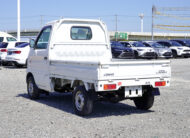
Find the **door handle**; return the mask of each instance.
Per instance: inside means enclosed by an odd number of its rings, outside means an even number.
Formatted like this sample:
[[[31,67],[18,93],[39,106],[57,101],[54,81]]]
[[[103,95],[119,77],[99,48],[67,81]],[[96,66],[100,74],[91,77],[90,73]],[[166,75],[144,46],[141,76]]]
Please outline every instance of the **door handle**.
[[[47,60],[47,57],[44,57],[44,60]]]

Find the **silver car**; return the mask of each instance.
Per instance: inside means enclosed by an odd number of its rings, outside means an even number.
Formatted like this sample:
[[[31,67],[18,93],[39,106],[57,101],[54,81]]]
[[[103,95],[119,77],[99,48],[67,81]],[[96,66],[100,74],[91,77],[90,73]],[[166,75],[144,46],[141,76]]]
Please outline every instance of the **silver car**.
[[[150,47],[146,47],[141,41],[128,41],[130,42],[122,41],[124,42],[120,42],[124,45],[130,47],[134,50],[135,58],[143,58],[152,59],[156,58],[156,53],[154,49]]]
[[[159,58],[157,57],[162,58],[171,58],[172,57],[172,53],[171,49],[160,44],[156,42],[152,41],[144,41],[143,44],[149,47],[155,48],[154,49],[156,53],[156,57]]]

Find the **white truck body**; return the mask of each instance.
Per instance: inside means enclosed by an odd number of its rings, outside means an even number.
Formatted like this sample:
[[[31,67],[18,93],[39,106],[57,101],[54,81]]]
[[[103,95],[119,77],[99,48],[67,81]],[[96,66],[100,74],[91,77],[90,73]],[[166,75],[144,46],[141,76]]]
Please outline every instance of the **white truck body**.
[[[48,24],[45,28],[49,27],[51,28],[49,40],[46,49],[31,48],[29,55],[28,60],[27,74],[33,76],[36,84],[38,88],[51,92],[55,91],[56,80],[59,80],[59,85],[63,85],[68,84],[72,87],[75,87],[77,81],[80,85],[84,85],[86,90],[94,89],[95,92],[112,91],[116,91],[123,87],[125,88],[125,93],[129,92],[130,89],[136,88],[140,86],[139,92],[141,91],[143,86],[149,85],[154,88],[160,86],[169,86],[171,73],[170,62],[169,60],[144,60],[126,59],[128,60],[120,59],[112,59],[110,43],[109,37],[107,31],[106,25],[102,21],[96,20],[67,19],[66,19],[62,19]],[[92,36],[90,40],[73,40],[71,37],[71,31],[72,27],[91,28]],[[112,88],[107,87],[107,84],[113,84],[116,86]],[[138,95],[133,93],[132,97],[136,97],[140,95]],[[40,33],[36,41],[37,41],[41,33]],[[130,96],[126,93],[125,96]],[[164,85],[161,83],[164,82]]]

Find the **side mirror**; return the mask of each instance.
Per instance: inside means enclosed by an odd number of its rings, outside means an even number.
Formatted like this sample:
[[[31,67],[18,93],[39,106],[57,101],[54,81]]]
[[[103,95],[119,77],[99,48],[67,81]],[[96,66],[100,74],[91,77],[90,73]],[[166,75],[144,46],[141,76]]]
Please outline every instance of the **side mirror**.
[[[35,40],[34,39],[30,39],[30,40],[29,44],[31,48],[34,48],[35,42]]]

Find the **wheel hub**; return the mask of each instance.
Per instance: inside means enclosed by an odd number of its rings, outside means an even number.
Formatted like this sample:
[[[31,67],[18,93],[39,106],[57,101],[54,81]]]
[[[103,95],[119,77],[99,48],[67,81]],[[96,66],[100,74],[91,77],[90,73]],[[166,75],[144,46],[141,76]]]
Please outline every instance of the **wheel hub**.
[[[82,111],[84,104],[84,96],[82,92],[80,91],[79,90],[76,94],[75,99],[75,103],[77,110]]]
[[[28,86],[28,91],[31,96],[33,93],[33,84],[30,80]]]

